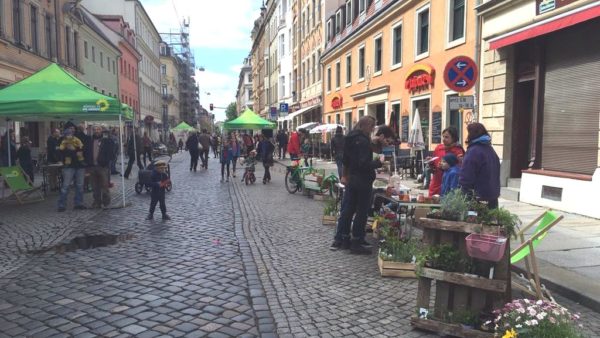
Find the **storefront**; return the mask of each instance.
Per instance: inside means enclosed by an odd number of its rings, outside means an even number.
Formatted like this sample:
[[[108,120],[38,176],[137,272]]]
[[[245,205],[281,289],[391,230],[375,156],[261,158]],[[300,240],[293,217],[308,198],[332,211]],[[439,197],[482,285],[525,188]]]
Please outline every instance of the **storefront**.
[[[569,6],[547,9],[541,1],[531,1],[528,10],[536,22],[487,39],[488,51],[504,59],[505,69],[497,68],[497,62],[488,63],[484,72],[497,77],[491,70],[499,70],[505,80],[504,95],[486,94],[484,89],[484,108],[493,105],[496,112],[501,107],[505,113],[501,120],[487,114],[483,118],[493,124],[503,123],[505,128],[503,150],[503,179],[512,180],[520,179],[520,200],[535,204],[600,218],[594,193],[600,186],[599,155],[600,107],[600,21],[600,2],[573,1]],[[510,10],[483,18],[492,22],[496,18],[509,15]],[[489,103],[491,98],[505,96],[504,102]]]

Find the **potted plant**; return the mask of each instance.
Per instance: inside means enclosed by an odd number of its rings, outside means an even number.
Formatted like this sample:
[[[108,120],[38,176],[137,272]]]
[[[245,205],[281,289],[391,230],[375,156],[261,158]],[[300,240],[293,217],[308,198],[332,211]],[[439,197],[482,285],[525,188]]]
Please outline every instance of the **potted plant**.
[[[407,237],[400,227],[396,226],[397,224],[387,221],[383,226],[379,228],[379,234],[381,239],[378,260],[381,276],[407,277],[416,277],[415,270],[415,265],[416,257],[421,249],[421,242],[419,239]]]
[[[500,226],[504,229],[504,233],[507,237],[511,237],[516,238],[517,231],[516,229],[521,225],[521,221],[517,215],[513,214],[505,208],[500,207],[496,209],[488,210],[486,214],[483,215],[482,219],[482,223],[486,225]]]
[[[338,205],[337,201],[333,198],[327,198],[325,201],[325,206],[323,212],[323,222],[322,220],[323,225],[336,225],[337,221],[337,216],[339,211],[338,209]]]
[[[424,267],[451,272],[464,272],[470,270],[471,265],[469,261],[463,258],[459,250],[448,244],[438,245],[432,246],[421,252],[416,259],[416,271],[417,275],[421,275]]]
[[[460,189],[455,189],[442,197],[440,201],[440,205],[441,209],[439,217],[442,219],[453,221],[463,221],[468,210],[469,206],[469,200],[467,195],[463,193]]]
[[[471,310],[467,309],[463,309],[461,308],[448,313],[448,322],[461,325],[462,328],[467,329],[474,329],[478,327],[480,322],[480,318],[479,314]]]
[[[576,324],[580,317],[576,314],[572,314],[565,308],[556,303],[542,300],[517,299],[507,304],[504,307],[493,312],[496,317],[493,321],[487,321],[483,326],[492,327],[496,333],[498,337],[509,338],[517,337],[522,338],[536,337],[563,338],[578,338],[583,337],[580,332],[580,325]]]

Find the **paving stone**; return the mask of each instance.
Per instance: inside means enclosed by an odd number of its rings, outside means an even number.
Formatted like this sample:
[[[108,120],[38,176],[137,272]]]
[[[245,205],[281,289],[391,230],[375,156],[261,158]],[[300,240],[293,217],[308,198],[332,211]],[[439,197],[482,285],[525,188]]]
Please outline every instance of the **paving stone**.
[[[137,325],[133,324],[135,325],[130,325],[123,328],[121,330],[125,332],[133,335],[137,335],[143,332],[148,330],[147,328]]]

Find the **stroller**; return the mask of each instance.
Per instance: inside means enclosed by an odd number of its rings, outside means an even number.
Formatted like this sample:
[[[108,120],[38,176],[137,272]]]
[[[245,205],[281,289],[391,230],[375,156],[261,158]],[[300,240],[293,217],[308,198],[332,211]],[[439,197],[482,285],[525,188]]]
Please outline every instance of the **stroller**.
[[[151,180],[152,170],[154,169],[155,163],[159,160],[155,158],[145,169],[139,170],[138,175],[138,182],[135,183],[135,190],[137,194],[141,194],[144,189],[149,193],[152,189],[151,184]],[[166,174],[170,179],[170,158],[167,162]],[[172,183],[169,183],[165,188],[169,193],[172,189]]]
[[[246,185],[253,184],[254,184],[256,180],[255,173],[255,165],[247,165],[245,168],[244,173],[242,178],[242,182],[245,182]]]

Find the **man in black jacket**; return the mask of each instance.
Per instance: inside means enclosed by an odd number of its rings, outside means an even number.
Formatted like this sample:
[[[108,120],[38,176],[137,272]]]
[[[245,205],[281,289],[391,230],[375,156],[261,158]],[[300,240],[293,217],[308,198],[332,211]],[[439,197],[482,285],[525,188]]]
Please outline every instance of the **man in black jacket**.
[[[331,246],[332,251],[344,247],[350,247],[351,254],[370,254],[371,250],[365,240],[365,230],[371,198],[372,184],[376,177],[375,169],[382,167],[382,158],[373,159],[370,136],[374,129],[376,122],[372,116],[364,116],[358,122],[353,131],[346,136],[343,154],[343,172],[341,181],[346,187],[337,226],[334,242]],[[352,225],[352,238],[350,241],[350,231]]]
[[[141,156],[143,149],[142,138],[138,135],[134,135],[133,128],[129,128],[130,134],[129,132],[129,137],[127,143],[127,148],[128,162],[127,167],[124,174],[124,178],[128,179],[132,169],[134,161],[138,160],[137,161],[137,165],[139,170],[143,170],[143,166],[141,162]]]
[[[288,137],[285,131],[286,130],[281,130],[278,132],[277,139],[279,154],[279,159],[285,159],[286,151],[287,151]]]
[[[199,155],[199,140],[196,132],[192,132],[188,138],[186,142],[186,149],[189,151],[191,159],[190,164],[190,171],[192,171],[192,169],[195,173],[197,170],[198,161]]]
[[[113,157],[114,145],[109,135],[108,131],[103,131],[102,127],[98,126],[95,126],[92,141],[92,166],[89,168],[90,178],[92,182],[93,190],[93,195],[94,201],[92,206],[93,208],[108,207],[111,201],[108,179],[109,175],[110,163]]]

